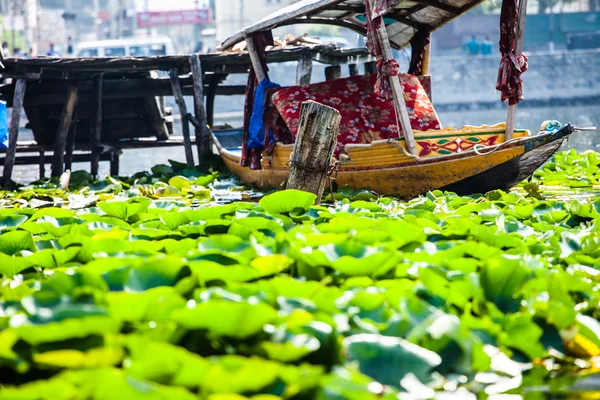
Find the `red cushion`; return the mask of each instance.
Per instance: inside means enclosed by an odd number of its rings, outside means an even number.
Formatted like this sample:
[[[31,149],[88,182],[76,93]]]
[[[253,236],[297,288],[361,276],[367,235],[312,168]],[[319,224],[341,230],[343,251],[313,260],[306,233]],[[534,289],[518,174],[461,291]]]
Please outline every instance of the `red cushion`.
[[[272,96],[273,103],[285,121],[294,137],[297,133],[300,114],[300,106],[304,101],[313,100],[332,107],[340,111],[342,118],[336,151],[336,156],[344,152],[344,144],[360,144],[369,143],[375,140],[395,138],[399,137],[397,122],[393,102],[384,100],[373,93],[377,75],[366,75],[347,78],[304,86],[297,86],[278,89]],[[413,129],[423,131],[442,128],[436,113],[424,89],[416,76],[407,74],[401,74],[405,95],[405,100]]]

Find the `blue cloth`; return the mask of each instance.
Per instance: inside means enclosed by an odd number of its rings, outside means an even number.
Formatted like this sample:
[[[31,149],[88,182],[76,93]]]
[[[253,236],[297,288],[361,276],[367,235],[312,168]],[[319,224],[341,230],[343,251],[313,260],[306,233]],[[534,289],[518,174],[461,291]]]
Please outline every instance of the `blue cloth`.
[[[8,130],[9,132],[8,125],[8,114],[5,101],[0,101],[0,148],[8,148],[9,141]]]
[[[264,127],[265,97],[267,90],[280,87],[280,85],[272,82],[266,77],[258,86],[255,93],[252,115],[250,119],[248,141],[248,149],[259,148],[264,148],[264,140],[265,134]],[[271,131],[270,134],[272,136]]]

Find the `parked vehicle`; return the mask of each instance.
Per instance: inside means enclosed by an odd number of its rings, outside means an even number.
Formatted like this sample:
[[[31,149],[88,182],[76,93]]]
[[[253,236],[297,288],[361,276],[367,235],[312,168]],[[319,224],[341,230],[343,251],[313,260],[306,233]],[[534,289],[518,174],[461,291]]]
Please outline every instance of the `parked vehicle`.
[[[96,41],[81,42],[77,47],[76,56],[79,57],[138,57],[157,56],[174,55],[176,51],[171,39],[163,36],[157,36],[155,37],[146,37]]]

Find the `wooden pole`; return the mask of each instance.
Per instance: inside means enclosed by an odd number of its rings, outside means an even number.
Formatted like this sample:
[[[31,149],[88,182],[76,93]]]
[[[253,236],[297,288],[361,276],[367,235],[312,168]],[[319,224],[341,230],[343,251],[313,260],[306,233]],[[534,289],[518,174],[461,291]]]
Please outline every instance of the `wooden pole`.
[[[518,23],[516,31],[515,54],[518,57],[522,55],[526,16],[527,4],[527,0],[520,0],[519,4],[518,17]],[[507,113],[507,118],[505,140],[507,141],[512,139],[514,134],[516,115],[516,104],[510,105],[509,103]]]
[[[75,140],[77,131],[78,115],[77,111],[75,111],[74,116],[74,122],[71,124],[67,138],[66,144],[65,163],[65,170],[72,170],[73,156],[75,145]]]
[[[422,67],[421,75],[426,76],[426,75],[430,75],[430,70],[429,72],[430,67],[431,47],[431,43],[430,43],[426,45],[425,44],[423,56]]]
[[[301,57],[298,61],[296,79],[296,85],[307,85],[311,83],[313,64],[312,57],[310,52],[304,52]]]
[[[12,114],[9,129],[9,146],[6,155],[3,170],[3,186],[6,186],[11,179],[12,173],[16,158],[16,153],[21,116],[27,83],[25,79],[18,79],[16,83],[13,99]]]
[[[358,65],[355,63],[353,63],[348,65],[349,71],[349,75],[351,76],[355,76],[359,75]]]
[[[78,95],[78,87],[71,84],[68,87],[67,98],[61,117],[55,140],[51,176],[54,177],[58,177],[62,175],[64,171],[64,156],[67,138],[71,124],[75,107],[77,103]]]
[[[169,73],[172,87],[173,95],[180,111],[185,152],[187,165],[190,167],[194,167],[194,160],[190,136],[190,131],[187,108],[183,95],[179,79],[178,70],[177,68],[172,68]]]
[[[334,152],[341,119],[339,112],[332,108],[313,101],[307,101],[302,104],[297,138],[292,156],[290,167],[290,173],[287,184],[287,189],[297,189],[317,194],[317,205],[321,200],[327,179],[332,157]]]
[[[194,84],[194,95],[195,117],[200,125],[195,127],[196,144],[197,148],[199,162],[205,159],[210,150],[210,146],[209,142],[210,136],[207,119],[207,115],[204,102],[204,97],[203,74],[200,56],[195,54],[190,56],[189,60]]]
[[[218,89],[218,81],[212,81],[208,87],[206,98],[207,124],[211,130],[214,125],[214,113],[215,99]]]
[[[418,156],[417,150],[411,125],[410,119],[404,98],[404,93],[402,84],[400,80],[399,76],[392,76],[389,78],[393,93],[394,104],[398,120],[402,128],[406,144],[409,152],[414,155]],[[385,24],[382,22],[380,27],[378,28],[377,33],[381,48],[383,53],[383,57],[385,61],[393,60],[393,56]]]
[[[329,66],[325,68],[325,75],[326,81],[330,81],[338,79],[342,78],[341,77],[341,66],[339,65],[332,65],[334,66]]]
[[[101,148],[100,150],[103,114],[102,110],[103,92],[103,74],[98,74],[93,79],[91,115],[92,115],[90,127],[91,127],[91,142],[92,146],[91,161],[91,175],[96,179],[98,176],[100,156]]]
[[[259,83],[268,78],[266,71],[264,69],[258,52],[259,50],[251,36],[247,36],[246,39],[247,48],[250,56],[252,65]]]

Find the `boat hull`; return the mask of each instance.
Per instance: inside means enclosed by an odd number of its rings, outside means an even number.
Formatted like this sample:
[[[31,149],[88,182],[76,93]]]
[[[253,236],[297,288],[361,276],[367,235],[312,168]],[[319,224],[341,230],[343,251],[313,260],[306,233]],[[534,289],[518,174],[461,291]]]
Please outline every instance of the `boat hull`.
[[[530,176],[557,151],[572,131],[569,125],[560,131],[532,137],[527,134],[508,143],[504,142],[504,130],[499,135],[497,128],[504,129],[504,125],[494,126],[495,131],[489,127],[479,128],[482,132],[460,131],[456,134],[485,142],[485,138],[494,133],[498,136],[498,144],[447,154],[436,154],[416,160],[408,156],[401,141],[381,141],[366,145],[347,146],[349,161],[345,162],[337,173],[336,181],[339,186],[349,186],[355,189],[369,189],[379,194],[392,195],[409,198],[437,189],[452,191],[462,194],[482,193],[496,189],[507,190]],[[220,147],[221,158],[231,173],[239,178],[245,184],[261,189],[280,188],[290,174],[287,165],[293,145],[278,145],[271,156],[263,155],[263,168],[257,171],[240,165],[240,157]],[[417,143],[421,143],[420,149],[429,148],[423,140],[428,136],[417,137]]]

